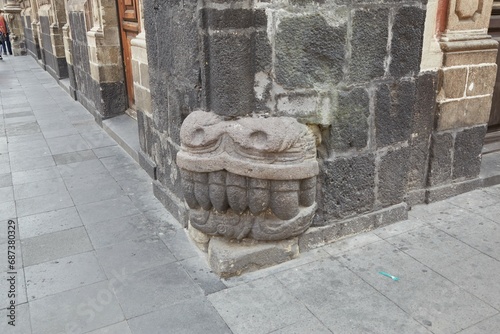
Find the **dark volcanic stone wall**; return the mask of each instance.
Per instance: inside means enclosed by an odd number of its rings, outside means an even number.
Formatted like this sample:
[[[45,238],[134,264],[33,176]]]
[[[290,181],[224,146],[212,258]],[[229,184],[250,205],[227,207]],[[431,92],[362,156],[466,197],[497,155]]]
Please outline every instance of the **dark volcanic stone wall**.
[[[68,77],[67,63],[65,58],[58,58],[54,55],[50,34],[50,24],[49,17],[45,16],[39,16],[41,32],[42,50],[41,49],[43,63],[46,65],[46,70],[53,76],[58,79],[64,78]]]
[[[96,102],[100,100],[99,85],[91,77],[86,34],[87,32],[84,13],[75,11],[69,13],[68,17],[71,28],[73,64],[73,69],[75,81],[77,84],[76,90],[77,99],[89,110],[97,110]]]
[[[180,143],[180,127],[185,117],[192,111],[200,107],[201,103],[201,89],[200,44],[198,32],[198,13],[196,0],[183,1],[149,1],[144,3],[144,10],[150,84],[150,89],[152,100],[152,116],[144,114],[138,109],[138,117],[141,149],[156,165],[156,178],[161,189],[156,188],[155,193],[160,199],[168,197],[163,203],[178,217],[178,210],[181,205],[182,192],[180,181],[180,175],[175,162]]]
[[[38,43],[39,42],[34,40],[33,32],[31,24],[31,16],[27,15],[23,17],[23,24],[25,40],[27,49],[29,54],[36,59],[41,59],[40,48],[38,44]]]
[[[426,0],[344,0],[238,1],[206,0],[201,8],[196,0],[185,1],[152,1],[144,3],[153,116],[139,113],[141,149],[155,163],[159,183],[170,196],[182,197],[175,157],[179,147],[179,129],[183,120],[193,109],[201,108],[230,118],[257,114],[294,117],[316,129],[321,135],[321,144],[318,149],[321,171],[318,180],[318,210],[314,224],[319,225],[392,206],[404,201],[408,193],[426,188],[429,146],[433,124],[436,84],[436,73],[419,73]]]

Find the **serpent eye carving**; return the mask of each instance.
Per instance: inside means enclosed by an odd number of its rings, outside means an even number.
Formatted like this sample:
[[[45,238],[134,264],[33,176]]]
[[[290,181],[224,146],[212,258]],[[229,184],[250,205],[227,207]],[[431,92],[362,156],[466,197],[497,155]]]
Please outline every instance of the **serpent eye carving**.
[[[305,231],[311,223],[315,211],[316,179],[319,170],[316,158],[315,139],[306,126],[299,123],[294,119],[286,117],[262,118],[248,118],[226,121],[212,113],[195,111],[186,118],[181,129],[181,149],[177,157],[177,163],[181,170],[185,200],[190,209],[190,221],[192,226],[207,234],[239,239],[248,237],[260,240],[277,240],[295,236]]]

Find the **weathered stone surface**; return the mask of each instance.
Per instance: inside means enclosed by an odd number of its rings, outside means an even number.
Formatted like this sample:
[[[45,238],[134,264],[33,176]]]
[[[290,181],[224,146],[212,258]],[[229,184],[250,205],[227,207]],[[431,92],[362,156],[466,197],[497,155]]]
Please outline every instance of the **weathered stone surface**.
[[[497,64],[482,66],[473,66],[469,67],[469,73],[467,81],[467,88],[466,92],[467,96],[472,96],[481,95],[492,94],[495,85],[497,70]]]
[[[417,94],[413,119],[412,132],[410,144],[411,149],[408,179],[408,189],[420,189],[426,187],[427,178],[428,160],[431,134],[434,127],[437,88],[438,82],[438,76],[437,72],[423,72],[417,78]]]
[[[464,96],[466,87],[467,79],[467,74],[468,72],[466,67],[459,68],[446,68],[442,70],[443,75],[442,80],[443,80],[441,86],[444,93],[444,98],[459,98]]]
[[[430,156],[430,163],[428,181],[430,186],[438,185],[449,182],[451,180],[453,137],[451,133],[437,133],[432,136]]]
[[[209,235],[220,235],[230,239],[241,239],[249,237],[258,240],[279,240],[299,235],[311,225],[316,208],[315,201],[308,198],[316,192],[316,176],[319,170],[316,158],[315,138],[310,132],[307,126],[298,123],[295,119],[286,117],[256,118],[243,118],[235,120],[227,120],[213,113],[195,111],[187,117],[181,129],[182,150],[177,154],[177,163],[182,169],[182,178],[184,197],[190,208],[190,222],[193,227]],[[276,129],[284,129],[278,133]]]
[[[182,197],[179,197],[158,181],[153,181],[153,193],[155,196],[163,205],[182,225],[182,226],[187,227],[188,219],[188,213]]]
[[[366,90],[362,88],[358,88],[345,92],[341,91],[338,95],[338,107],[334,112],[332,125],[330,129],[330,137],[327,143],[328,147],[336,151],[346,151],[352,149],[361,149],[367,146],[369,127],[368,120],[370,99]]]
[[[437,130],[441,131],[445,130],[484,124],[488,122],[492,101],[490,96],[482,96],[484,97],[468,98],[460,100],[454,100],[441,103],[438,104],[438,109]]]
[[[445,52],[443,56],[443,65],[447,67],[464,65],[467,64],[471,65],[488,64],[492,64],[496,63],[497,53],[496,49],[494,50],[483,50],[473,51],[451,52]]]
[[[319,177],[320,179],[320,186],[318,203],[322,213],[323,225],[330,219],[336,219],[343,218],[369,211],[373,208],[375,196],[374,192],[375,182],[375,157],[371,154],[352,157],[339,157],[332,161],[323,161],[322,172]],[[316,226],[322,222],[315,221]]]
[[[411,131],[411,127],[414,110],[416,90],[415,82],[411,81],[399,81],[392,84],[381,84],[378,88],[375,95],[375,121],[377,146],[382,147],[410,139]]]
[[[465,181],[453,183],[441,186],[429,188],[426,195],[426,202],[431,203],[443,200],[448,198],[454,196],[476,189],[482,185],[482,179],[473,179]]]
[[[384,207],[396,204],[402,202],[407,190],[407,176],[409,167],[410,149],[409,147],[404,147],[397,149],[388,151],[386,155],[382,156],[378,170],[378,200]]]
[[[350,219],[332,223],[326,226],[312,227],[299,237],[299,247],[301,253],[330,243],[353,234],[372,230],[376,228],[388,225],[408,218],[408,207],[405,202],[384,209]]]
[[[209,243],[208,252],[208,260],[213,271],[222,277],[228,277],[240,275],[243,273],[253,271],[274,265],[293,259],[299,255],[299,250],[297,238],[275,242],[259,242],[252,240],[244,240],[240,242],[234,242],[219,238],[212,238]]]
[[[342,70],[345,52],[347,28],[345,23],[336,27],[329,25],[320,14],[280,18],[275,40],[276,64],[275,62],[276,79],[278,83],[286,87],[312,87],[314,83],[335,82],[341,81],[343,75]]]
[[[479,175],[481,164],[481,152],[486,131],[486,126],[480,126],[461,131],[456,134],[454,149],[453,169],[453,173],[452,177],[454,180],[463,178],[468,179],[477,177]]]
[[[177,194],[177,196],[182,197],[182,190],[181,177],[179,168],[175,162],[178,151],[178,147],[170,142],[166,140],[162,141],[160,145],[156,144],[156,150],[155,156],[153,160],[157,163],[156,175],[158,180],[165,186],[169,188],[173,193]],[[156,141],[160,141],[155,135],[154,138],[157,138]],[[159,160],[162,163],[158,163]]]
[[[242,29],[265,26],[267,25],[267,19],[264,11],[260,10],[230,8],[221,10],[210,8],[205,8],[200,11],[202,26],[205,29],[212,29],[216,30],[225,29]]]
[[[221,34],[210,35],[205,38],[204,49],[205,79],[205,87],[207,95],[207,103],[209,110],[221,115],[230,116],[241,116],[251,114],[254,108],[254,91],[253,93],[255,69],[253,59],[253,47],[254,41],[251,35],[243,34]]]
[[[375,78],[383,76],[385,71],[384,64],[387,51],[388,29],[388,19],[389,11],[385,8],[375,9],[370,8],[366,9],[359,9],[354,11],[352,26],[353,31],[351,42],[351,58],[349,64],[349,77],[350,81],[358,82],[369,81]]]
[[[266,212],[256,215],[252,214],[248,211],[241,213],[236,212],[231,209],[226,210],[226,212],[221,213],[216,210],[201,210],[190,209],[189,218],[192,227],[208,235],[215,236],[222,236],[228,239],[234,239],[241,240],[245,238],[250,238],[255,240],[270,241],[281,240],[302,234],[311,224],[316,208],[315,204],[306,208],[302,208],[295,216],[287,220],[278,217],[272,212]]]
[[[225,170],[238,175],[255,178],[277,180],[298,180],[315,176],[318,172],[316,157],[315,139],[306,126],[289,117],[274,117],[264,118],[256,117],[225,121],[221,116],[201,111],[195,111],[188,116],[184,122],[181,129],[182,150],[177,156],[177,163],[180,167],[194,172],[203,173]],[[276,129],[283,129],[277,133]]]
[[[408,6],[404,6],[397,9],[392,28],[391,53],[390,74],[397,78],[418,73],[420,66],[422,43],[424,27],[425,14],[425,10],[417,7]]]
[[[254,34],[255,44],[255,72],[260,72],[264,71],[266,72],[270,72],[271,67],[272,53],[272,49],[266,31],[259,31]]]

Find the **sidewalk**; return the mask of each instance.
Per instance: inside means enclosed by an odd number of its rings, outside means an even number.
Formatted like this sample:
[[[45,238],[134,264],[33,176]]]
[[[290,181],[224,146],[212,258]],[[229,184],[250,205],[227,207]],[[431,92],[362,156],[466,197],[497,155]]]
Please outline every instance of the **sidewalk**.
[[[182,228],[153,196],[149,177],[93,120],[92,116],[59,87],[56,81],[30,57],[5,57],[0,64],[0,104],[0,333],[45,334],[68,333],[118,334],[189,333],[384,333],[496,333],[500,327],[500,186],[481,189],[438,203],[413,207],[409,220],[357,236],[302,254],[298,259],[270,268],[228,280],[221,280],[210,272],[201,253],[191,245]],[[12,288],[16,292],[15,327],[10,326],[9,293]],[[16,237],[15,262],[9,269],[7,249],[9,237]],[[15,234],[8,230],[9,218],[16,222]],[[381,271],[397,276],[399,281],[380,275]],[[13,287],[8,280],[13,277],[16,283]]]

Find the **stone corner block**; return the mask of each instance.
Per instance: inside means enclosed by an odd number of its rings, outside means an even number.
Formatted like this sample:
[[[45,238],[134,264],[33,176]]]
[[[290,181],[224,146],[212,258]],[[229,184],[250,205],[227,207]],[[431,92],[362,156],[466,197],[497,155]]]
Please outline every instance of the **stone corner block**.
[[[206,253],[208,252],[208,247],[210,239],[210,236],[194,228],[188,222],[188,233],[191,239],[196,246],[202,251]]]
[[[472,191],[483,186],[483,179],[476,178],[478,179],[469,180],[461,182],[453,183],[442,186],[432,188],[427,190],[426,195],[426,203],[431,203],[443,200],[464,193]]]
[[[275,242],[261,242],[249,239],[244,240],[239,242],[226,240],[220,237],[213,237],[210,241],[208,247],[208,259],[211,269],[220,276],[225,278],[239,275],[288,261],[295,258],[299,255],[298,238],[294,238]]]
[[[316,248],[320,247],[351,235],[372,230],[376,228],[388,225],[408,218],[408,205],[405,203],[400,203],[368,214],[341,221],[338,221],[329,225],[309,228],[306,232],[299,237],[299,246],[300,252],[304,252]]]
[[[471,98],[467,98],[459,100],[454,100],[440,103],[437,108],[439,108],[437,126],[437,130],[440,131],[483,124],[487,123],[488,121],[491,108],[492,99],[490,95],[486,96]]]

